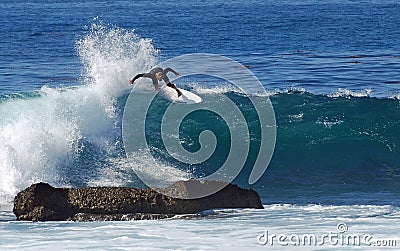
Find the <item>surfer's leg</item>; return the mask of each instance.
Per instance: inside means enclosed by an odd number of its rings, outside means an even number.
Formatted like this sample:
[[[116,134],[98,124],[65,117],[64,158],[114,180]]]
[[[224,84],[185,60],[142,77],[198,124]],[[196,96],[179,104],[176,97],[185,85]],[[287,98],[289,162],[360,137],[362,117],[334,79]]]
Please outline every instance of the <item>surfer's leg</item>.
[[[166,85],[176,90],[178,95],[179,98],[182,94],[178,88],[173,84],[169,82],[166,84]]]

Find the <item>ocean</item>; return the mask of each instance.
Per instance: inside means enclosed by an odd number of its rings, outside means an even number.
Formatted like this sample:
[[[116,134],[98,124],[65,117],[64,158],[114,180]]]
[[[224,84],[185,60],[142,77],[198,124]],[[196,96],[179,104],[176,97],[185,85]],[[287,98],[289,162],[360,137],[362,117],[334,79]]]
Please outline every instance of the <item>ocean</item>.
[[[22,0],[0,4],[0,250],[266,250],[316,250],[341,249],[394,250],[400,246],[399,227],[400,205],[400,4],[395,0],[318,0],[166,1],[87,1]],[[139,170],[154,179],[158,185],[184,179],[205,177],[218,170],[231,155],[237,156],[237,145],[247,148],[242,167],[231,181],[245,188],[250,187],[259,193],[265,209],[216,209],[192,215],[177,216],[171,219],[122,222],[17,222],[12,210],[14,195],[36,182],[46,182],[57,187],[118,186],[146,187]],[[197,94],[203,99],[202,106],[173,104],[154,92],[148,79],[139,80],[133,88],[127,82],[135,75],[165,62],[166,67],[181,55],[191,55],[180,72],[183,77],[171,80],[179,87]],[[192,163],[173,153],[166,142],[177,142],[190,154],[206,149],[202,140],[211,133],[216,147],[206,160]],[[179,134],[166,133],[163,119],[169,107],[198,109],[184,118],[176,128]],[[154,95],[146,114],[140,113],[132,101],[132,90],[139,90],[139,99]],[[136,145],[135,129],[143,129],[148,149],[125,148],[131,140]],[[205,54],[232,60],[242,67],[234,68],[220,60],[217,66],[208,64],[213,60],[200,60]],[[226,73],[235,83],[211,74],[188,74],[196,67]],[[266,160],[262,175],[251,182],[251,176],[260,157]],[[144,124],[126,126],[128,112],[134,119],[144,115]],[[255,84],[242,78],[243,71],[257,78],[262,88],[253,88]],[[262,148],[265,138],[262,130],[270,131],[267,149]],[[255,104],[270,108],[260,112]],[[220,113],[210,112],[209,107],[216,107]],[[247,131],[234,131],[244,124]],[[259,116],[267,118],[268,124]]]

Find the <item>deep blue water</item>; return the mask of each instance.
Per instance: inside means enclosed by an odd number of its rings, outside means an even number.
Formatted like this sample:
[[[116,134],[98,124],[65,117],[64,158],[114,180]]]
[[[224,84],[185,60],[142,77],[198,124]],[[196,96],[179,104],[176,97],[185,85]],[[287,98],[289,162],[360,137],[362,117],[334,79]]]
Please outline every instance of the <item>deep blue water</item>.
[[[285,86],[303,86],[312,90],[317,89],[321,92],[329,92],[340,87],[357,89],[372,88],[376,95],[391,95],[393,91],[398,93],[400,32],[398,28],[400,21],[397,1],[347,1],[343,0],[309,1],[262,1],[250,0],[231,3],[224,1],[165,1],[161,3],[150,1],[70,1],[66,3],[55,1],[19,1],[15,3],[1,3],[1,75],[4,78],[1,91],[17,91],[39,87],[44,84],[55,86],[62,84],[69,85],[79,84],[78,80],[81,67],[75,48],[76,40],[87,26],[91,25],[93,18],[99,16],[105,23],[130,30],[135,29],[140,36],[152,39],[161,56],[166,59],[186,53],[202,52],[223,54],[252,67],[252,71],[261,79],[266,87],[273,88]]]
[[[132,170],[120,164],[123,153],[120,134],[123,109],[129,92],[126,79],[164,60],[187,53],[211,53],[225,55],[246,65],[260,80],[267,91],[274,94],[256,97],[267,100],[269,96],[274,107],[277,124],[277,143],[272,160],[263,178],[251,187],[260,192],[264,203],[383,204],[399,205],[398,195],[400,180],[400,104],[400,4],[396,1],[348,1],[342,0],[310,1],[297,1],[249,0],[230,3],[225,1],[112,1],[19,1],[15,3],[0,3],[0,141],[2,153],[0,161],[1,179],[0,195],[3,202],[10,200],[17,190],[23,189],[32,181],[42,180],[57,185],[79,186],[98,185],[135,185],[139,183]],[[196,151],[199,129],[213,129],[216,135],[221,138],[219,147],[211,160],[195,167],[178,163],[169,157],[159,140],[152,138],[160,135],[157,117],[150,121],[151,132],[149,136],[155,155],[170,164],[199,175],[209,172],[226,157],[230,136],[212,115],[194,114],[191,119],[199,123],[183,125],[181,136],[189,149]],[[180,81],[180,85],[207,97],[217,90],[235,101],[246,114],[252,134],[250,155],[243,172],[235,181],[244,187],[256,156],[259,137],[256,120],[246,97],[230,88],[226,82],[216,80],[208,82],[196,82],[195,88],[190,81]],[[139,47],[142,38],[151,39],[151,48]],[[159,99],[161,105],[169,104]]]

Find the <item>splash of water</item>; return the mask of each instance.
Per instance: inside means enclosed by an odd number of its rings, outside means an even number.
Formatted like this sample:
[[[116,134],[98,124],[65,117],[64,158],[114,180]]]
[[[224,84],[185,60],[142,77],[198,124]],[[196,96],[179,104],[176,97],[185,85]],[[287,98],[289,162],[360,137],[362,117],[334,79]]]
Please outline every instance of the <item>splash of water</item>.
[[[76,87],[60,88],[51,88],[44,86],[34,98],[10,99],[0,103],[0,204],[8,204],[17,192],[35,182],[43,181],[58,185],[68,185],[70,179],[59,168],[74,159],[75,155],[82,153],[89,144],[97,148],[102,152],[109,152],[114,150],[119,130],[116,126],[121,115],[116,106],[117,98],[129,90],[128,80],[136,73],[148,70],[157,63],[157,56],[158,52],[153,46],[150,39],[141,38],[132,31],[128,31],[102,24],[99,20],[95,20],[86,33],[77,41],[76,48],[84,67],[81,85]]]

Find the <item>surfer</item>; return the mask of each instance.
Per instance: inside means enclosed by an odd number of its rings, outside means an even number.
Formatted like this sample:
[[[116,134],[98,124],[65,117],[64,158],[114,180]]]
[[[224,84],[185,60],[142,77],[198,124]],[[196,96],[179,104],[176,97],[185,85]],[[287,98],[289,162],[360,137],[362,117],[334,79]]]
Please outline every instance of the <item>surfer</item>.
[[[163,80],[166,84],[168,86],[172,88],[177,91],[178,97],[182,95],[181,91],[173,84],[172,84],[167,76],[167,72],[172,72],[177,76],[181,75],[180,74],[171,68],[162,69],[161,67],[157,67],[153,69],[150,72],[146,73],[137,74],[133,79],[128,81],[131,84],[133,84],[135,80],[141,77],[146,77],[152,79],[153,85],[156,90],[160,89],[158,82]]]

